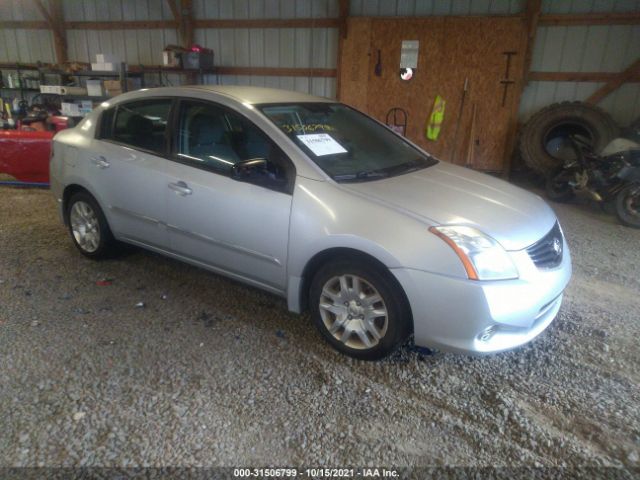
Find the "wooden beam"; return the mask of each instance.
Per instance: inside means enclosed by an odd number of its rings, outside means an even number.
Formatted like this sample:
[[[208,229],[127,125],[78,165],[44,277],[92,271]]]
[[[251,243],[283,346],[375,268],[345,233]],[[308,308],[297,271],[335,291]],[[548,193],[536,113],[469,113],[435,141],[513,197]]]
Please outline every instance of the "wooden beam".
[[[37,70],[41,67],[46,68],[50,66],[46,64],[39,65],[34,63],[28,63],[6,62],[0,62],[0,69],[14,69],[33,70]]]
[[[189,49],[194,43],[194,21],[192,0],[176,0],[180,8],[179,17],[179,37],[184,48]],[[186,73],[186,84],[195,84],[200,83],[198,80],[198,73],[194,71]]]
[[[592,82],[596,83],[605,82],[609,82],[617,78],[620,74],[620,72],[553,72],[536,71],[530,72],[529,79],[531,81],[566,82]],[[630,82],[640,82],[640,73],[636,72],[625,81]]]
[[[292,19],[204,19],[194,20],[194,28],[340,28],[341,18],[296,18]],[[628,12],[626,13],[599,13],[577,14],[540,14],[538,20],[538,25],[543,26],[605,25],[635,25],[640,24],[640,12]],[[174,20],[147,21],[93,22],[66,22],[64,26],[68,29],[107,30],[176,28],[179,23],[174,14]],[[48,22],[29,21],[0,21],[0,28],[23,29],[49,29]],[[173,13],[172,3],[178,0],[168,0]],[[495,15],[487,17],[496,17],[501,15]],[[478,16],[479,18],[488,16]]]
[[[541,0],[527,0],[524,11],[523,22],[523,33],[524,37],[522,42],[525,49],[522,69],[519,80],[516,76],[515,93],[516,99],[511,106],[508,126],[505,141],[505,145],[502,176],[508,178],[511,171],[511,161],[515,149],[518,129],[518,123],[517,118],[523,91],[529,79],[530,69],[541,10]]]
[[[544,14],[540,16],[539,23],[542,26],[569,26],[592,25],[629,25],[640,24],[640,12],[610,13],[605,12],[601,13],[573,14]]]
[[[523,69],[523,87],[527,85],[533,54],[533,52],[539,21],[541,14],[541,0],[528,0],[526,4],[524,22],[525,22],[526,42],[526,48]]]
[[[189,48],[194,42],[194,24],[192,0],[179,0],[181,4],[180,19],[180,26],[181,24],[180,32],[182,41],[182,45],[186,48]]]
[[[65,63],[68,59],[68,49],[67,38],[64,20],[64,13],[62,4],[62,0],[50,0],[51,15],[54,25],[55,42],[54,46],[58,63]]]
[[[625,70],[619,73],[619,75],[606,83],[594,92],[591,96],[586,99],[586,103],[592,104],[594,105],[598,103],[607,96],[625,83],[632,77],[640,72],[640,58],[639,58],[634,62]]]
[[[167,0],[168,5],[172,13],[173,17],[176,22],[180,22],[181,16],[179,8],[176,2],[180,0]]]
[[[343,46],[348,34],[348,20],[350,9],[350,0],[339,0],[339,19],[340,23],[339,27],[338,46],[336,64],[336,79],[335,92],[336,98],[340,99],[341,85],[341,76],[340,71]]]
[[[45,20],[49,25],[49,28],[53,29],[55,28],[54,21],[50,13],[47,9],[42,2],[42,0],[32,0],[38,10]]]
[[[49,24],[45,21],[6,21],[2,20],[4,21],[0,21],[0,28],[7,29],[50,29]]]
[[[249,76],[253,75],[264,76],[316,77],[329,78],[336,76],[336,69],[322,68],[251,67],[223,67],[215,67],[203,71],[203,73],[208,74],[241,75]],[[199,73],[199,70],[191,70],[172,67],[168,67],[161,65],[130,65],[128,72],[163,72],[181,74]],[[47,70],[56,66],[51,64],[45,64],[5,62],[0,62],[0,68],[11,69],[19,68],[26,70],[36,70],[40,69]],[[85,62],[69,62],[72,63],[87,63]]]
[[[113,22],[91,21],[73,21],[65,22],[65,28],[69,30],[119,30],[142,29],[170,29],[178,27],[178,22],[170,20],[163,20],[159,21],[123,21]]]
[[[214,67],[203,71],[185,69],[174,67],[168,67],[161,65],[142,65],[140,66],[132,65],[130,71],[133,72],[147,72],[151,73],[160,71],[168,73],[187,74],[187,75],[195,73],[250,76],[280,76],[303,77],[314,77],[331,78],[336,76],[336,69],[322,68],[299,68],[277,67],[243,67],[221,66]]]
[[[67,49],[66,32],[64,26],[63,9],[60,0],[50,0],[50,10],[46,8],[42,0],[32,0],[38,10],[45,20],[49,27],[52,31],[54,36],[54,46],[57,63],[65,63],[67,60]]]
[[[218,74],[233,75],[246,75],[269,76],[281,76],[304,77],[336,77],[337,73],[336,69],[322,68],[292,68],[270,67],[228,67],[220,66],[215,68]]]
[[[341,38],[346,38],[348,33],[348,23],[347,23],[350,11],[350,0],[339,0],[339,32]]]
[[[340,18],[296,18],[294,19],[236,19],[232,20],[228,19],[204,19],[194,20],[195,28],[215,28],[219,29],[242,28],[336,28],[340,27]]]
[[[225,19],[207,19],[193,20],[194,28],[213,28],[222,29],[247,28],[340,28],[341,19],[337,18],[296,18],[294,19],[239,19],[235,20]],[[143,29],[171,29],[179,27],[180,22],[175,20],[148,20],[144,21],[68,21],[63,24],[66,30],[120,30]],[[17,29],[50,29],[49,24],[45,21],[0,21],[0,28]]]

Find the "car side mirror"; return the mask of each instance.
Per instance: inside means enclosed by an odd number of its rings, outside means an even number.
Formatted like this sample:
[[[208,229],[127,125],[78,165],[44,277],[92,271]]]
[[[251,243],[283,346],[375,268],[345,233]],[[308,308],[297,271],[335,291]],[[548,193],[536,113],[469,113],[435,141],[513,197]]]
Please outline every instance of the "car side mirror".
[[[231,177],[241,181],[250,179],[265,172],[267,168],[267,160],[264,158],[254,158],[252,159],[244,160],[234,164],[231,170]]]

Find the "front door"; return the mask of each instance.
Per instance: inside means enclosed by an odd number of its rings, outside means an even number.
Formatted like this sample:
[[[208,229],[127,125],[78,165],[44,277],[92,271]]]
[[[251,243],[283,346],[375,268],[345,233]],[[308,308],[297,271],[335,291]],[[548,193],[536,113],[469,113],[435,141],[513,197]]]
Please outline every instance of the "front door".
[[[285,290],[289,223],[292,199],[291,193],[295,176],[294,166],[281,150],[256,126],[236,112],[214,104],[195,101],[180,101],[177,120],[178,126],[171,170],[174,178],[168,185],[168,235],[172,250],[187,258],[204,264],[236,278],[253,282],[267,288],[281,292]],[[240,180],[233,176],[234,165],[250,159],[265,160],[265,168],[254,177],[249,176]]]

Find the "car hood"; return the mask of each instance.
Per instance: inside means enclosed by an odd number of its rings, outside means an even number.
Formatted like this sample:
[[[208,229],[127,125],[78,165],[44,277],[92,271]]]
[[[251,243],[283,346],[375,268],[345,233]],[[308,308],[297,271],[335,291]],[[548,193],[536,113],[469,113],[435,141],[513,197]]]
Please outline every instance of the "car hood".
[[[545,235],[554,225],[556,216],[549,206],[538,196],[494,177],[440,161],[435,166],[398,176],[369,182],[340,184],[346,189],[408,214],[419,217],[434,224],[468,225],[474,227],[496,239],[506,250],[520,250],[534,243]]]

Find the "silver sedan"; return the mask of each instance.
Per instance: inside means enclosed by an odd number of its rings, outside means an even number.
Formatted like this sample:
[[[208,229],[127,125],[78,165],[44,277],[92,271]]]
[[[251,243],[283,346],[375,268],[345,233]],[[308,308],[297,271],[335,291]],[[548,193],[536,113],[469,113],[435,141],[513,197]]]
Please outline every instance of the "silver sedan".
[[[541,333],[557,315],[572,270],[569,251],[557,218],[541,198],[495,178],[440,161],[373,119],[339,102],[294,92],[248,87],[201,86],[153,89],[127,93],[102,104],[75,127],[55,136],[50,176],[62,218],[80,252],[93,259],[112,255],[120,242],[137,245],[241,281],[286,298],[291,312],[309,311],[316,326],[329,343],[346,354],[363,359],[377,359],[389,354],[412,335],[416,345],[467,353],[497,352],[523,345]]]

